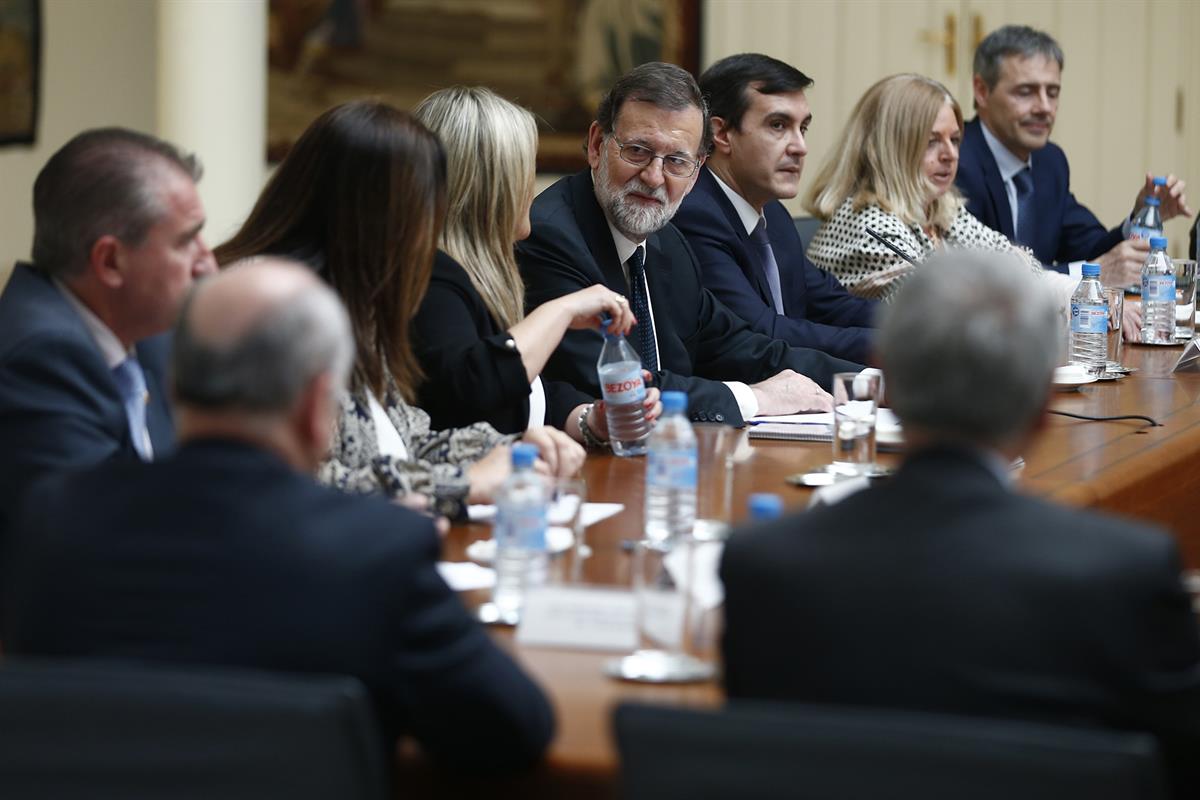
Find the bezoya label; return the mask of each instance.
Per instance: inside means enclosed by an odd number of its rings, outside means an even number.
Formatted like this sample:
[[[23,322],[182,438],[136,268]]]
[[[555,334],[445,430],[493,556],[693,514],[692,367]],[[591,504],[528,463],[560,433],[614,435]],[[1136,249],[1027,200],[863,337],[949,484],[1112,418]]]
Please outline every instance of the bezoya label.
[[[1143,302],[1175,302],[1176,282],[1173,274],[1162,274],[1158,275],[1142,275],[1142,296]]]
[[[646,391],[640,365],[638,365],[633,369],[611,376],[601,375],[603,397],[606,403],[619,405],[640,402],[645,399]]]
[[[1084,304],[1072,302],[1071,307],[1071,330],[1076,333],[1096,333],[1103,334],[1107,333],[1108,315],[1108,304]]]
[[[690,488],[694,489],[697,484],[697,455],[694,449],[674,450],[663,451],[651,449],[648,455],[646,479],[648,484],[663,488],[685,489]]]

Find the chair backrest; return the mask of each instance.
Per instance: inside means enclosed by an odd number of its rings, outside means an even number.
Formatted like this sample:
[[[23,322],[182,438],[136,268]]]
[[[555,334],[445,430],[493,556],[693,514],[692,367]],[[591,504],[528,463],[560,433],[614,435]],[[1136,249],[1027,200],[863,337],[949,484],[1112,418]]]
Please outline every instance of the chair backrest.
[[[0,666],[0,795],[7,800],[97,798],[248,799],[385,798],[389,791],[388,767],[367,692],[357,680],[346,677],[302,676],[232,670],[134,666],[110,662],[11,660]]]
[[[811,243],[812,239],[822,222],[818,217],[794,217],[794,223],[796,228],[806,249]]]
[[[1155,740],[1146,734],[1072,728],[1014,721],[829,706],[732,704],[724,710],[707,711],[625,704],[614,713],[626,800],[669,800],[673,798],[803,798],[807,800],[1037,800],[1151,800],[1167,796]]]

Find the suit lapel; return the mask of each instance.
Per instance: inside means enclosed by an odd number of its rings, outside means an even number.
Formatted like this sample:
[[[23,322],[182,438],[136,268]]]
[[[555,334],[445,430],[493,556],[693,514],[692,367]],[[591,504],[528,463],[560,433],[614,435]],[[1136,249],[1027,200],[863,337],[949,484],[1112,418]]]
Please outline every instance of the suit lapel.
[[[967,123],[968,132],[972,134],[969,140],[975,152],[975,162],[980,166],[989,200],[996,211],[995,216],[999,223],[999,230],[1011,240],[1016,240],[1012,222],[1012,211],[1004,184],[994,157],[983,134],[981,121],[976,118]]]
[[[745,252],[744,261],[750,267],[748,277],[753,283],[755,290],[767,305],[773,307],[774,302],[766,276],[765,267],[760,257],[758,248],[752,243],[741,219],[733,205],[718,184],[708,168],[704,167],[701,171],[701,177],[693,191],[702,191],[719,208],[736,239],[737,245]]]
[[[570,179],[573,205],[577,210],[576,219],[588,250],[593,256],[607,286],[620,294],[627,295],[629,290],[622,266],[618,258],[610,229],[603,211],[597,201],[590,172],[586,170],[575,175]]]

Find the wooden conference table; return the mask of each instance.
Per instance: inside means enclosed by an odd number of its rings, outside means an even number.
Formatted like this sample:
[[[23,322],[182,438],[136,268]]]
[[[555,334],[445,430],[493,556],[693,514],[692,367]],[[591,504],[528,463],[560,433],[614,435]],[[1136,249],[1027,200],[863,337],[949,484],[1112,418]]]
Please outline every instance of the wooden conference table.
[[[1147,415],[1162,423],[1156,428],[1139,421],[1093,422],[1054,416],[1017,475],[1021,490],[1068,504],[1127,514],[1161,524],[1177,535],[1187,566],[1200,569],[1200,374],[1171,374],[1182,347],[1160,348],[1126,345],[1123,362],[1140,370],[1120,381],[1092,383],[1075,392],[1053,394],[1050,408],[1089,416]],[[716,683],[687,686],[644,686],[615,681],[601,675],[601,665],[611,654],[527,648],[515,644],[509,629],[493,628],[494,634],[544,686],[555,702],[560,728],[543,767],[507,787],[514,796],[616,797],[617,760],[610,730],[611,709],[623,699],[711,707],[724,699]],[[743,439],[741,430],[698,424],[701,508],[720,515],[726,505],[726,455],[733,454],[728,512],[734,524],[745,518],[748,495],[765,491],[780,493],[788,510],[805,507],[812,491],[789,485],[784,478],[829,463],[829,444]],[[624,503],[625,511],[587,529],[586,540],[595,553],[578,565],[578,580],[587,584],[630,586],[630,557],[621,547],[622,540],[639,537],[642,521],[644,460],[593,454],[583,469],[589,500]],[[400,791],[409,796],[429,790],[441,794],[452,780],[402,758]],[[447,538],[445,558],[452,561],[467,561],[464,550],[472,540],[490,537],[490,525],[469,524],[455,527]],[[484,593],[469,593],[463,598],[473,606],[488,599]],[[900,456],[880,453],[880,463],[896,464]],[[570,576],[573,563],[561,564],[562,573]],[[488,793],[496,794],[497,783],[488,782]]]

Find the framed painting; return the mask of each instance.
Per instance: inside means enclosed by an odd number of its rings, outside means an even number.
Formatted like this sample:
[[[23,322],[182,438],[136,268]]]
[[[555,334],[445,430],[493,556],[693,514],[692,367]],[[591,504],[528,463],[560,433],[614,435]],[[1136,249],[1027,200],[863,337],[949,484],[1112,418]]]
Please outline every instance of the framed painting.
[[[40,9],[38,0],[0,0],[0,144],[31,144],[35,141],[38,105],[40,59]]]
[[[378,96],[401,108],[411,108],[433,90],[452,85],[485,85],[509,99],[530,109],[540,120],[539,171],[571,172],[584,166],[583,141],[599,100],[618,75],[643,62],[671,61],[695,73],[699,62],[699,0],[271,0],[269,29],[268,158],[277,162],[314,117],[333,105],[364,96]]]

